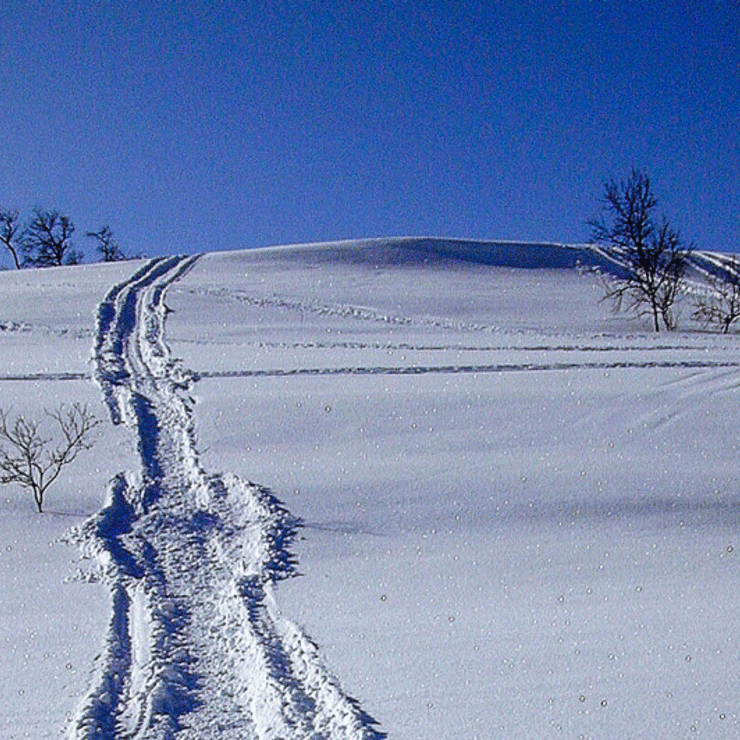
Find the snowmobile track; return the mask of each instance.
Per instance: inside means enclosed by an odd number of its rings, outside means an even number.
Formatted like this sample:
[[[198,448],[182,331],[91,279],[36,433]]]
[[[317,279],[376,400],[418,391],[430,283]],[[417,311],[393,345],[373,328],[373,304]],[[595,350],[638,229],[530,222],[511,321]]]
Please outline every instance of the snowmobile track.
[[[109,485],[106,506],[79,529],[76,536],[87,556],[93,559],[110,588],[112,611],[103,650],[96,662],[93,685],[69,730],[70,740],[207,740],[211,738],[262,740],[378,740],[385,737],[353,698],[347,697],[322,663],[316,645],[278,612],[273,593],[274,583],[295,573],[295,562],[290,550],[299,523],[268,490],[232,475],[210,476],[200,466],[189,391],[194,377],[171,357],[164,335],[166,289],[189,270],[199,257],[175,257],[151,260],[127,280],[113,287],[99,307],[94,372],[115,423],[125,424],[135,436],[141,462],[140,471],[119,473]]]

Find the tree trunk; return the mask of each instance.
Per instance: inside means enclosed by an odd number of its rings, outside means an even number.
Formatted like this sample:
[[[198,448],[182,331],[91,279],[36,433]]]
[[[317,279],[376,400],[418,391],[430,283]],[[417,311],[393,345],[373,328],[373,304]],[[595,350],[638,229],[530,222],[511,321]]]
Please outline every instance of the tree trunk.
[[[16,249],[8,244],[8,248],[12,255],[15,265],[16,269],[20,270],[22,266],[21,265]]]

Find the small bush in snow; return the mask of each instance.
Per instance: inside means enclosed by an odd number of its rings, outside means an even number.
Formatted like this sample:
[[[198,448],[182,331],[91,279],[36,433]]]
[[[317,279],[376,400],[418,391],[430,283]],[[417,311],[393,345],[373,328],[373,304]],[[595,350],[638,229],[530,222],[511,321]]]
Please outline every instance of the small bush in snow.
[[[11,420],[5,410],[0,409],[0,483],[16,483],[32,493],[39,513],[43,511],[44,496],[47,490],[58,478],[63,467],[74,461],[82,450],[89,449],[93,443],[92,432],[100,422],[85,405],[75,403],[68,407],[60,406],[56,410],[45,412],[47,418],[56,421],[57,435],[48,436],[42,432],[42,423],[22,416]]]

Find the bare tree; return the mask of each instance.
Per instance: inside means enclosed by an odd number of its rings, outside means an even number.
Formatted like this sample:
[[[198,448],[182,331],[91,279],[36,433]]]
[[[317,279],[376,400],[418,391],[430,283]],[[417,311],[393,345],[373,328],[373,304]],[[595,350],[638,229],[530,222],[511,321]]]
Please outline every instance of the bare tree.
[[[606,182],[601,217],[590,222],[593,241],[612,248],[625,269],[622,277],[608,276],[606,298],[613,300],[618,311],[623,307],[640,315],[650,315],[655,332],[660,331],[662,321],[668,331],[677,328],[672,308],[684,282],[690,248],[683,248],[679,233],[672,228],[664,215],[658,222],[654,213],[658,201],[652,191],[649,178],[644,172],[633,170],[627,180],[618,183],[613,180]]]
[[[13,258],[16,269],[21,269],[21,262],[19,254],[19,245],[17,242],[17,236],[20,225],[18,210],[0,209],[0,242],[5,245],[10,252]]]
[[[69,217],[56,211],[45,211],[37,210],[21,236],[21,244],[24,256],[23,265],[35,267],[44,267],[79,264],[82,260],[82,254],[73,249],[72,236],[75,230],[75,226]]]
[[[717,324],[723,333],[728,333],[732,324],[740,318],[740,260],[734,255],[724,262],[720,272],[710,274],[707,278],[709,285],[709,292],[697,296],[693,318],[706,324]]]
[[[126,260],[127,258],[114,239],[112,230],[107,224],[96,232],[86,232],[86,236],[97,240],[97,250],[101,257],[103,262],[112,262]]]
[[[46,491],[58,478],[63,467],[74,461],[82,450],[88,449],[93,445],[92,431],[100,422],[86,406],[76,403],[67,408],[60,406],[54,411],[46,411],[46,416],[55,421],[59,432],[57,441],[42,434],[40,422],[20,416],[11,421],[6,411],[0,409],[0,483],[16,483],[32,493],[39,513],[41,514]]]

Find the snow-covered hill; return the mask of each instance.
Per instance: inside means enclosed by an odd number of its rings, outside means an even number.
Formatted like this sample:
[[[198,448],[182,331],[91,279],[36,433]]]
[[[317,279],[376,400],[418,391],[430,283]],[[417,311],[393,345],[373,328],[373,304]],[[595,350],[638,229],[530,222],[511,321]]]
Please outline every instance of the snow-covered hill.
[[[652,336],[633,318],[611,314],[590,267],[609,269],[613,259],[589,247],[397,238],[0,274],[0,406],[32,416],[61,401],[87,401],[106,422],[97,444],[49,493],[46,514],[39,516],[22,492],[5,487],[0,500],[0,737],[197,738],[389,738],[736,737],[740,723],[737,701],[738,495],[736,409],[740,371],[737,338],[697,331]],[[58,541],[76,525],[74,539],[93,560],[79,563],[80,549]],[[705,253],[695,263],[697,272],[721,258]],[[73,577],[78,568],[103,582]]]

